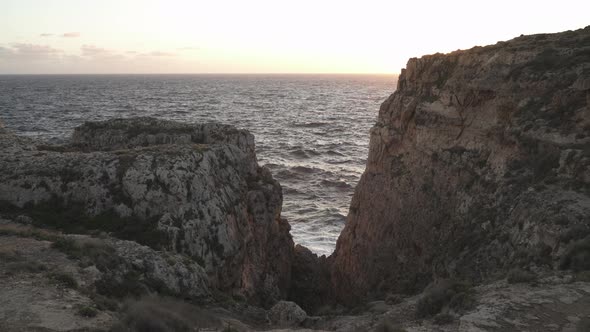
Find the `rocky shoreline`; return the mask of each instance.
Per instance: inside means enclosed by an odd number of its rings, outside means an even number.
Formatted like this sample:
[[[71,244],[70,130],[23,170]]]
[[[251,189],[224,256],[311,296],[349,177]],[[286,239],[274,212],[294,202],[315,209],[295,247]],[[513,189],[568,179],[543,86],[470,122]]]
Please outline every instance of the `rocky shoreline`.
[[[294,245],[287,220],[281,218],[282,194],[280,184],[257,162],[252,134],[222,124],[187,124],[149,118],[116,119],[100,122],[88,122],[76,129],[67,144],[52,145],[18,136],[0,127],[0,329],[8,331],[186,331],[198,328],[231,331],[271,330],[382,331],[585,331],[590,325],[590,105],[590,27],[575,31],[521,37],[494,45],[412,59],[399,77],[398,89],[383,104],[372,132],[368,163],[352,201],[346,225],[331,257],[318,257],[304,247]]]

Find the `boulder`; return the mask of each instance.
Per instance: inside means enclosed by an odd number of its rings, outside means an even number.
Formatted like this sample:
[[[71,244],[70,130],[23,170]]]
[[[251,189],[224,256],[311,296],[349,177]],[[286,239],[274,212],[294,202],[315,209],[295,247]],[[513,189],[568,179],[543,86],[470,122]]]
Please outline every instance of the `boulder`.
[[[269,318],[272,324],[281,327],[294,327],[299,325],[308,317],[305,311],[299,307],[296,303],[288,301],[279,301],[270,309],[269,314]]]

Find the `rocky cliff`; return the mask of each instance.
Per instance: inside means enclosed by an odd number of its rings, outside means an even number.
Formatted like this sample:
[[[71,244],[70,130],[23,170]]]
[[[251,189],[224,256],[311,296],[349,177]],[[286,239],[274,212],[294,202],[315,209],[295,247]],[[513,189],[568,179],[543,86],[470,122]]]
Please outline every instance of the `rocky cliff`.
[[[257,165],[252,134],[219,124],[185,124],[148,118],[135,118],[88,123],[76,129],[67,145],[51,146],[19,137],[5,131],[0,131],[0,212],[8,217],[24,216],[38,226],[51,227],[72,233],[108,232],[115,237],[138,242],[156,249],[185,255],[205,269],[211,288],[248,298],[253,302],[267,305],[285,296],[290,280],[293,246],[288,223],[280,218],[282,199],[281,186],[273,179],[269,171]]]
[[[377,122],[371,131],[370,150],[366,169],[354,194],[346,224],[332,257],[331,280],[336,298],[349,304],[388,292],[403,293],[419,291],[435,278],[446,277],[477,282],[501,275],[514,266],[525,269],[588,268],[590,253],[590,137],[590,27],[562,33],[524,36],[489,46],[410,59],[400,75],[397,90],[381,106]]]

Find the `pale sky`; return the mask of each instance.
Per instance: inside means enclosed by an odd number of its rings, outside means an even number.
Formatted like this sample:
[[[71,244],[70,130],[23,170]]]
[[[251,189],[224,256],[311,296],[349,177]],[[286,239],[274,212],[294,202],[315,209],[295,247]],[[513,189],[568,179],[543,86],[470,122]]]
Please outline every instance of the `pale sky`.
[[[439,52],[444,52],[490,44],[525,34],[555,32],[578,29],[590,24],[590,0],[533,1],[505,0],[485,1],[423,1],[271,0],[217,0],[213,1],[181,0],[0,0],[0,74],[61,73],[398,73],[405,65],[408,58]]]

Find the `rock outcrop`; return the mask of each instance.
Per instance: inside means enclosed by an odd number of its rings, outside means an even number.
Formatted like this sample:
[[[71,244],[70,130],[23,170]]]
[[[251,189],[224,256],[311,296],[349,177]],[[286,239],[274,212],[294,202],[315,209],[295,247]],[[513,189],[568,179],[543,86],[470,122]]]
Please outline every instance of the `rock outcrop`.
[[[369,156],[366,169],[354,194],[346,224],[331,260],[331,279],[336,298],[349,304],[378,295],[419,291],[436,277],[455,278],[478,282],[504,273],[514,265],[526,269],[572,268],[571,256],[590,258],[590,165],[590,27],[581,30],[521,37],[495,45],[410,59],[400,76],[396,91],[381,106],[377,123],[372,129]],[[586,245],[577,242],[585,238]]]
[[[281,189],[268,170],[257,166],[253,135],[245,131],[218,124],[185,124],[148,118],[133,118],[87,123],[76,129],[69,144],[59,146],[47,145],[0,131],[0,211],[6,215],[24,214],[32,218],[36,225],[52,226],[71,233],[106,231],[119,238],[135,241],[153,248],[187,255],[205,269],[212,288],[241,295],[256,303],[268,305],[285,296],[289,285],[293,247],[288,223],[280,217],[282,201]]]

